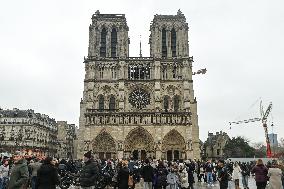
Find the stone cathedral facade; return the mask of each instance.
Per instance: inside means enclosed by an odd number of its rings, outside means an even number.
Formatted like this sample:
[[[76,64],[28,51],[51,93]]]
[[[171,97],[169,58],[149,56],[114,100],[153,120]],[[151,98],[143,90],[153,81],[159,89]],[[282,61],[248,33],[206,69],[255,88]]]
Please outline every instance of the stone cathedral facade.
[[[84,153],[91,149],[97,158],[114,158],[133,157],[137,159],[144,159],[148,157],[171,160],[178,159],[200,158],[198,117],[197,112],[197,102],[194,96],[192,73],[193,58],[189,56],[188,33],[189,28],[184,15],[179,11],[174,15],[155,15],[150,25],[150,35],[149,39],[150,49],[150,57],[129,57],[129,46],[130,42],[128,34],[129,28],[124,14],[101,14],[98,10],[92,17],[92,22],[89,27],[89,41],[88,56],[84,60],[85,68],[84,91],[80,106],[80,113],[78,147],[78,158],[82,158]]]

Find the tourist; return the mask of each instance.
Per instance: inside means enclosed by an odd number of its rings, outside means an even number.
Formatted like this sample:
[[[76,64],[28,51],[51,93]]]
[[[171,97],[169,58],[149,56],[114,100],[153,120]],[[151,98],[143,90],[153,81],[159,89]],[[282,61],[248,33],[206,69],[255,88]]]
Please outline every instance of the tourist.
[[[189,188],[192,189],[193,189],[193,184],[195,183],[194,176],[195,166],[195,162],[190,160],[188,161],[186,161],[187,169],[188,176],[188,180]]]
[[[128,167],[128,162],[125,160],[124,159],[121,163],[121,166],[123,166],[119,169],[117,178],[118,184],[118,189],[128,189],[128,188],[133,186],[133,180],[132,178],[132,183],[130,183],[129,184],[130,174]],[[130,184],[130,186],[128,185]]]
[[[26,159],[24,159],[24,155],[22,152],[18,151],[16,151],[13,157],[14,163],[14,165],[12,166],[9,183],[8,189],[26,189],[28,185],[29,175],[29,173]]]
[[[268,170],[264,165],[262,159],[258,159],[255,166],[253,167],[251,172],[254,174],[255,174],[255,178],[257,189],[265,189],[265,188],[267,184],[268,176],[267,178]]]
[[[180,183],[179,178],[177,174],[178,169],[173,165],[170,167],[170,171],[167,176],[167,182],[169,185],[169,189],[178,189],[179,183]]]
[[[84,189],[94,189],[95,187],[96,182],[98,178],[100,170],[99,171],[99,167],[97,163],[97,162],[94,161],[91,151],[88,151],[88,152],[84,154],[84,163],[85,163],[80,173],[80,179],[79,177],[81,187]]]
[[[232,174],[232,178],[234,181],[235,185],[235,189],[239,189],[240,188],[239,186],[239,182],[240,178],[241,170],[238,163],[236,162],[235,161]]]
[[[8,160],[4,160],[2,165],[0,165],[0,189],[5,189],[7,185],[9,177],[8,172],[9,174],[9,164]]]
[[[282,189],[283,187],[281,179],[282,175],[282,172],[278,165],[276,161],[273,161],[271,166],[272,167],[268,169],[269,184],[269,188],[272,189]]]
[[[198,162],[197,165],[197,170],[198,182],[202,182],[201,178],[202,179],[203,179],[204,182],[206,182],[204,174],[204,168],[205,166],[203,160],[202,162]]]
[[[242,182],[244,189],[249,189],[248,184],[248,178],[250,175],[250,173],[248,165],[246,163],[242,163],[240,167],[241,168]]]
[[[37,172],[37,177],[36,188],[39,189],[56,189],[56,185],[60,185],[58,184],[60,183],[57,169],[55,167],[55,160],[51,157],[46,157],[43,162],[43,163],[40,167]]]
[[[29,166],[31,173],[31,185],[32,189],[35,189],[37,178],[37,173],[39,169],[42,164],[42,163],[39,162],[38,159],[35,159],[33,162],[31,159]]]
[[[163,161],[159,161],[158,165],[156,169],[156,180],[155,187],[153,188],[158,189],[165,189],[167,185],[167,177],[168,171],[165,166]]]
[[[213,182],[213,178],[212,174],[214,167],[212,163],[211,164],[211,160],[208,160],[208,161],[205,166],[205,170],[207,179],[207,185],[209,186],[211,186],[209,185],[214,186]]]
[[[191,187],[189,184],[189,180],[188,176],[187,167],[183,164],[181,164],[180,167],[179,172],[180,184],[182,189],[184,189],[188,188],[193,189],[191,184]]]
[[[154,176],[154,170],[152,166],[151,167],[149,159],[146,159],[145,162],[146,165],[142,168],[141,173],[141,177],[143,178],[144,182],[144,189],[152,189],[153,180]]]
[[[226,189],[228,188],[229,174],[227,169],[224,164],[225,163],[224,160],[219,160],[218,163],[218,175],[217,180],[219,181],[220,189]]]

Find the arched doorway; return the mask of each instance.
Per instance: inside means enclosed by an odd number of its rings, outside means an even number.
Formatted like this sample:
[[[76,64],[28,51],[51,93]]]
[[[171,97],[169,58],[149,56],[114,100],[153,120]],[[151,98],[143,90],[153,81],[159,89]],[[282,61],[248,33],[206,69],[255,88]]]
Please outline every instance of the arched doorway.
[[[131,156],[135,159],[145,160],[146,158],[154,155],[154,140],[150,133],[145,129],[142,127],[137,127],[129,132],[126,138],[124,143],[125,143],[124,148],[125,154]]]
[[[176,130],[172,130],[166,134],[163,140],[162,145],[162,149],[164,153],[165,158],[169,161],[174,160],[182,159],[182,152],[183,154],[186,146],[185,141],[181,134],[177,131]]]
[[[101,159],[108,159],[112,158],[116,156],[116,144],[113,138],[110,134],[105,131],[104,131],[97,135],[92,144],[92,148],[95,155],[96,155]]]

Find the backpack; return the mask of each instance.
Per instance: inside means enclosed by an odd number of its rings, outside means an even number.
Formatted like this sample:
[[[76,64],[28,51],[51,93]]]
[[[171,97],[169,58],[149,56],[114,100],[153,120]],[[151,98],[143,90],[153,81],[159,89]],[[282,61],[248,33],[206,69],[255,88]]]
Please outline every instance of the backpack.
[[[232,179],[232,175],[228,172],[227,168],[223,167],[222,170],[224,173],[224,180],[226,180],[231,181]]]

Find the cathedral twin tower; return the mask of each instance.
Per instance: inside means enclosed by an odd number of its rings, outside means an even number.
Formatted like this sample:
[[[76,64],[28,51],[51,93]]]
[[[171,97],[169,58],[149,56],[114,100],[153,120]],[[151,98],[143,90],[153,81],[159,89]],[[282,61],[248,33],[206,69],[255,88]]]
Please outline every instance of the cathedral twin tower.
[[[199,139],[199,131],[196,99],[194,95],[192,75],[192,67],[193,59],[189,56],[188,41],[188,27],[185,16],[179,11],[174,15],[155,15],[150,27],[150,57],[129,57],[129,39],[127,22],[124,14],[100,14],[98,10],[92,17],[92,23],[89,27],[89,40],[88,57],[84,59],[85,67],[84,92],[80,105],[80,113],[78,147],[78,159],[87,151],[92,150],[98,158],[116,158],[131,157],[142,160],[148,157],[167,160],[200,158]]]

